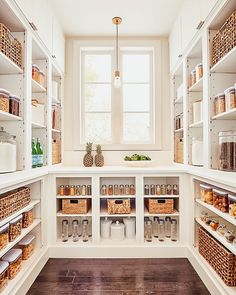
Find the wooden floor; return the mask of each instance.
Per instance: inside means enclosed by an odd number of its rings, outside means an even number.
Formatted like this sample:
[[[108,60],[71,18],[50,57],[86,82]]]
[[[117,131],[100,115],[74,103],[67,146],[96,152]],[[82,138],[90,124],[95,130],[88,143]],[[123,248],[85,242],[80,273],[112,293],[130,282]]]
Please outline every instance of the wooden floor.
[[[210,294],[207,290],[197,274],[189,263],[187,259],[50,259],[41,272],[27,294],[30,295],[52,295],[56,294],[71,295],[142,295],[146,294],[183,295],[201,295]]]

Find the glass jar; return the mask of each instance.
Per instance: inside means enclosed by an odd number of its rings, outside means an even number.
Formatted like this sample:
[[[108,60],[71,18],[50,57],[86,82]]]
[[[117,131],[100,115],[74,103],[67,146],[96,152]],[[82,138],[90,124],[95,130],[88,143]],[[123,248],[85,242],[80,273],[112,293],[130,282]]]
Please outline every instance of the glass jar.
[[[214,99],[214,111],[215,115],[217,115],[226,111],[225,94],[223,93],[221,93],[217,95]]]
[[[228,193],[224,191],[216,189],[213,189],[213,206],[219,210],[225,213],[228,212],[229,205],[228,200]]]
[[[204,64],[200,63],[196,65],[196,81],[199,81],[203,76],[203,65]]]
[[[235,219],[236,217],[236,195],[230,194],[228,195],[229,205],[229,212],[230,216],[234,217]]]
[[[22,223],[22,227],[24,228],[28,228],[33,222],[34,216],[33,211],[33,207],[34,206],[30,207],[27,211],[23,212]]]
[[[39,82],[39,67],[35,64],[33,64],[32,67],[32,79],[38,82]]]
[[[0,250],[4,249],[7,245],[9,241],[9,223],[8,223],[4,225],[0,228]]]
[[[22,250],[22,259],[24,260],[28,260],[30,258],[34,251],[35,241],[35,236],[33,235],[27,235],[20,241],[18,245]]]
[[[114,195],[119,195],[119,187],[116,183],[116,185],[114,185]]]
[[[210,224],[211,229],[214,231],[216,231],[219,225],[219,221],[215,219],[213,219]]]
[[[195,166],[203,166],[203,141],[201,137],[200,136],[198,137],[192,137],[192,165]]]
[[[107,196],[107,186],[106,185],[102,185],[101,190],[101,195],[105,196],[106,194]]]
[[[65,196],[69,196],[70,194],[70,187],[71,186],[67,185],[65,187]]]
[[[178,228],[177,221],[176,219],[172,219],[171,222],[171,241],[175,241],[174,242],[178,241]]]
[[[20,102],[20,98],[18,96],[14,95],[10,95],[9,98],[9,113],[15,115],[15,116],[19,116]]]
[[[59,190],[58,192],[60,196],[64,196],[65,194],[65,186],[64,185],[60,185]]]
[[[92,194],[92,186],[91,185],[87,185],[87,189],[86,189],[88,197],[89,196],[93,195]]]
[[[200,196],[202,201],[208,203],[206,204],[212,205],[213,203],[213,188],[211,186],[203,184],[200,184]]]
[[[75,186],[73,185],[71,185],[70,188],[70,196],[75,196],[76,194]]]
[[[157,216],[153,218],[153,236],[156,238],[158,238],[159,234],[159,216],[158,218]]]
[[[113,195],[113,185],[108,185],[108,195]]]
[[[6,286],[8,282],[8,273],[9,263],[5,261],[0,261],[0,291],[1,293]]]
[[[22,214],[20,215],[11,221],[9,223],[9,240],[10,242],[14,241],[17,237],[21,235],[22,229],[22,220],[23,216]]]
[[[148,242],[152,242],[152,222],[151,220],[147,220],[145,223],[145,241]]]
[[[4,112],[9,112],[9,97],[10,93],[6,90],[2,88],[0,88],[0,110]]]
[[[210,226],[211,222],[214,218],[210,216],[206,216],[205,223],[207,226]]]
[[[150,186],[150,195],[155,195],[155,186],[156,185],[152,184]]]
[[[158,241],[162,242],[165,241],[165,223],[163,219],[160,219],[159,222],[159,234]]]
[[[130,195],[135,195],[136,194],[135,185],[130,185]]]
[[[236,131],[222,131],[224,132],[219,132],[219,170],[228,171],[236,171]]]
[[[161,195],[166,195],[166,186],[167,185],[163,184],[161,186]]]
[[[45,76],[44,72],[40,71],[39,70],[38,77],[38,83],[44,87],[45,85]]]
[[[172,186],[173,185],[167,184],[166,189],[166,194],[168,195],[172,195]]]
[[[190,87],[192,87],[196,82],[196,69],[193,69],[190,74]]]
[[[81,194],[82,196],[86,196],[87,190],[86,189],[86,185],[82,185],[81,190]]]
[[[2,173],[15,172],[16,170],[17,154],[16,156],[16,137],[6,132],[3,127],[0,127],[0,160],[1,158],[0,165],[0,173]]]
[[[69,237],[69,225],[68,220],[62,220],[62,237],[61,235],[62,242],[67,242]]]
[[[81,186],[80,185],[76,185],[76,194],[77,196],[81,195]]]
[[[73,242],[77,242],[79,239],[79,224],[78,220],[73,220],[72,223],[72,238]]]
[[[88,220],[86,219],[87,220],[83,220],[82,223],[82,241],[84,242],[88,242]]]
[[[226,111],[228,111],[232,109],[236,108],[236,93],[235,86],[233,86],[226,89],[224,93],[225,93],[226,107]]]
[[[119,193],[120,195],[124,195],[125,191],[124,190],[124,185],[120,185],[119,188]]]
[[[127,183],[125,186],[125,195],[130,195],[130,187]]]
[[[173,195],[179,195],[179,189],[177,184],[174,184],[173,187]]]
[[[144,187],[144,195],[149,195],[150,194],[149,185],[146,184]]]
[[[233,243],[233,242],[235,239],[235,235],[233,230],[228,230],[225,234],[224,236],[227,242],[232,243]]]
[[[218,228],[217,229],[217,233],[222,236],[224,236],[227,230],[225,225],[223,224],[219,224]]]
[[[171,218],[170,217],[166,217],[165,220],[165,236],[168,238],[172,237],[171,236]]]
[[[156,185],[156,195],[161,195],[161,186],[160,185]]]
[[[2,258],[2,260],[8,262],[9,264],[8,272],[9,278],[10,280],[15,278],[16,276],[19,272],[21,268],[22,258],[22,250],[20,249],[10,249]]]

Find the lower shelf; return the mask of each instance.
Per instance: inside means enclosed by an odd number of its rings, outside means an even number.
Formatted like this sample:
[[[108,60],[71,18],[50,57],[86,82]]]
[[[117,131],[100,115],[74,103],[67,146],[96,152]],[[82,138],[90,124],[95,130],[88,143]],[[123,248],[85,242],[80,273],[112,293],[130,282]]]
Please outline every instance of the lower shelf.
[[[57,213],[57,217],[88,217],[92,216],[92,211],[90,208],[90,211],[86,214],[63,214],[62,211],[58,211]]]

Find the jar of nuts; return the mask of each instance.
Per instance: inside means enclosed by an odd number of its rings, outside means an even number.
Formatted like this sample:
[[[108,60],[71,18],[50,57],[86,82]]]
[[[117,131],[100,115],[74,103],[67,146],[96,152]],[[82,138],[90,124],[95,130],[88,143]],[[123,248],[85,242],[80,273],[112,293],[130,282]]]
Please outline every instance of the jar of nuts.
[[[18,245],[22,250],[22,259],[25,260],[29,259],[31,256],[34,250],[34,246],[35,236],[33,235],[27,235],[20,241]]]
[[[8,280],[8,273],[9,263],[5,261],[0,261],[0,291],[1,293],[3,289],[4,289],[7,284]]]
[[[28,228],[33,222],[33,206],[30,208],[22,214],[23,216],[22,223],[22,227],[24,228]]]
[[[17,238],[19,236],[20,236],[22,229],[22,218],[23,218],[22,214],[20,215],[11,221],[10,220],[9,227],[9,241],[11,242]]]
[[[228,193],[224,191],[216,189],[213,189],[213,203],[214,207],[225,213],[228,212],[229,207],[228,198]]]
[[[10,249],[2,258],[2,260],[8,262],[9,264],[8,272],[9,278],[10,280],[14,278],[15,278],[16,274],[17,275],[21,268],[22,256],[22,250],[20,249]]]
[[[9,241],[9,223],[6,224],[0,228],[0,249],[1,251],[4,247],[5,248]]]

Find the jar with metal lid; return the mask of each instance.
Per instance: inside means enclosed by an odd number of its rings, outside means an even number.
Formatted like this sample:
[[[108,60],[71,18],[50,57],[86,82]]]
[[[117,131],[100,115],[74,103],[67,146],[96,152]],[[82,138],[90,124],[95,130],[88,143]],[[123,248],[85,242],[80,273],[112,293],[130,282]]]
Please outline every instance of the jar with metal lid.
[[[32,79],[36,81],[37,82],[39,82],[39,67],[35,64],[33,64],[32,67]]]
[[[10,113],[16,116],[19,116],[20,99],[18,96],[14,95],[10,95],[9,98],[9,113]]]
[[[10,93],[6,90],[2,88],[0,88],[0,110],[5,112],[9,112],[9,97]]]
[[[90,196],[92,195],[92,186],[91,185],[87,185],[87,195]]]
[[[230,130],[232,131],[227,131],[219,132],[219,170],[228,171],[236,171],[236,131]]]
[[[20,241],[18,245],[22,250],[22,259],[24,260],[28,260],[32,255],[34,251],[35,243],[35,236],[33,235],[27,235]]]
[[[113,195],[113,185],[108,185],[108,195]]]
[[[23,216],[22,214],[20,215],[14,219],[9,222],[9,240],[10,242],[14,241],[17,237],[21,235],[22,229],[22,220]]]
[[[111,240],[117,241],[121,241],[124,240],[125,236],[125,226],[124,224],[119,222],[120,221],[116,221],[111,224]]]
[[[6,286],[8,282],[8,273],[9,263],[6,261],[0,261],[0,291],[1,293]]]
[[[33,223],[34,217],[33,210],[34,206],[32,205],[28,210],[23,212],[22,215],[23,216],[22,219],[22,226],[23,228],[27,228]]]
[[[213,203],[213,188],[211,186],[203,184],[200,184],[200,196],[202,201],[208,203],[206,204],[212,205]]]
[[[9,241],[9,223],[6,224],[1,227],[0,228],[0,250],[4,249],[7,245]]]
[[[219,224],[218,228],[217,229],[217,233],[222,236],[224,236],[227,230],[225,225],[223,224]]]
[[[204,211],[202,211],[201,214],[200,219],[205,223],[208,217],[208,213]]]
[[[151,220],[147,220],[145,223],[145,241],[148,242],[152,242],[152,222]]]
[[[167,216],[165,219],[165,236],[168,238],[172,237],[171,236],[171,218]]]
[[[159,217],[157,216],[156,215],[153,219],[153,236],[156,238],[158,238],[159,234]]]
[[[198,137],[192,137],[192,165],[195,166],[203,166],[203,141],[201,137],[200,136]]]
[[[76,195],[76,192],[75,187],[76,186],[72,185],[70,187],[70,196],[72,196]]]
[[[110,219],[107,218],[109,217],[105,217],[105,218],[101,220],[101,238],[104,239],[109,239],[110,237],[111,226],[112,220]]]
[[[64,185],[60,185],[58,192],[60,196],[64,196],[65,194],[65,186]]]
[[[166,194],[168,195],[172,195],[172,186],[173,185],[167,184],[166,189]]]
[[[135,195],[136,194],[135,185],[131,184],[130,187],[130,195]]]
[[[196,81],[199,81],[203,76],[203,65],[204,64],[200,63],[196,65]]]
[[[135,234],[136,222],[135,218],[131,218],[130,216],[128,217],[123,219],[123,223],[125,224],[125,237],[128,239],[133,239],[135,238]]]
[[[16,170],[16,137],[6,132],[3,127],[0,127],[0,160],[1,158],[0,165],[0,173],[2,173],[15,172]]]
[[[124,185],[120,185],[119,188],[119,193],[120,195],[124,195],[125,194]]]
[[[38,77],[38,83],[44,87],[45,85],[45,76],[44,72],[40,71],[39,70]]]
[[[2,260],[8,262],[9,264],[8,272],[9,278],[10,280],[14,278],[19,272],[21,268],[22,258],[22,250],[20,249],[10,249],[2,258]]]
[[[219,221],[215,219],[213,219],[210,224],[211,229],[214,231],[216,231],[219,225]]]
[[[79,221],[77,220],[73,220],[72,223],[72,238],[73,242],[77,242],[79,239]]]
[[[105,196],[106,194],[107,196],[107,186],[106,185],[102,185],[101,188],[101,195]]]
[[[71,186],[67,185],[65,187],[65,196],[69,196],[70,194],[70,187]]]
[[[76,185],[76,194],[77,196],[81,195],[81,186],[80,185]]]
[[[86,196],[87,190],[86,189],[86,185],[82,185],[81,191],[81,195],[84,196]]]
[[[174,184],[173,187],[173,195],[179,195],[179,188],[177,184]]]
[[[166,186],[167,185],[163,184],[161,186],[161,195],[166,195]]]
[[[213,203],[214,207],[221,211],[225,213],[227,213],[229,208],[228,193],[224,191],[217,189],[213,189]]]
[[[165,223],[163,219],[160,219],[159,222],[159,234],[158,241],[162,242],[165,241]]]
[[[116,185],[114,185],[114,195],[119,195],[119,187],[116,183]]]
[[[235,235],[233,230],[228,230],[225,234],[224,236],[227,242],[232,243],[233,243],[233,242],[235,239]]]
[[[149,195],[150,194],[149,185],[146,184],[144,187],[144,195]]]
[[[130,195],[130,187],[127,183],[125,186],[125,195]]]
[[[158,185],[156,185],[156,195],[161,195],[161,187],[158,183]]]
[[[232,109],[236,108],[236,91],[235,86],[231,86],[233,87],[230,87],[224,91],[225,95],[226,107],[226,111],[228,111]]]
[[[176,219],[172,219],[171,222],[171,241],[175,242],[178,241],[178,228],[177,221]]]
[[[193,69],[190,74],[190,87],[192,87],[196,82],[196,69]]]
[[[217,115],[226,111],[225,95],[224,93],[221,93],[217,95],[214,99],[214,107],[215,115]]]
[[[69,225],[68,220],[62,220],[62,234],[61,236],[62,242],[67,242],[69,237]]]
[[[156,185],[152,184],[150,186],[150,195],[155,195],[155,186]]]

